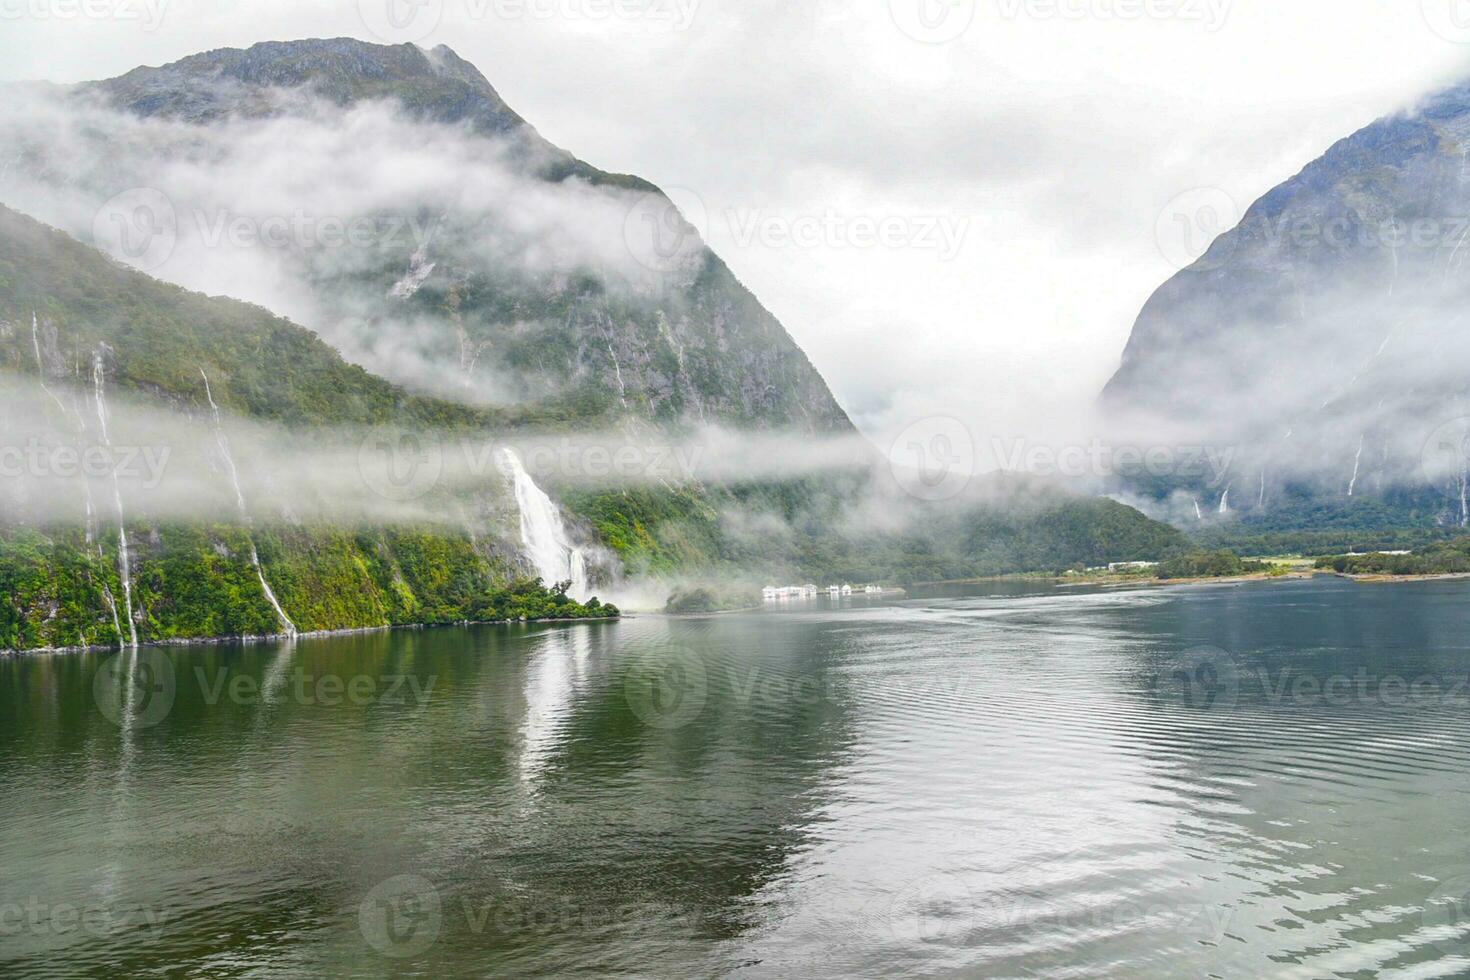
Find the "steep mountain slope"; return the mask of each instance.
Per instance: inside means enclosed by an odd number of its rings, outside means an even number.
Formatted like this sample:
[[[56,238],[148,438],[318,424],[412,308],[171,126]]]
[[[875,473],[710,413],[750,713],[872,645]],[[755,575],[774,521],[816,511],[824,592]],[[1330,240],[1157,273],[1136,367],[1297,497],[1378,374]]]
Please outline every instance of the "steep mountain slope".
[[[537,608],[540,615],[580,614],[580,606],[546,607],[547,597],[511,590],[518,577],[534,573],[518,534],[517,506],[506,481],[493,471],[471,494],[430,494],[421,509],[397,517],[351,460],[327,456],[329,444],[312,442],[333,426],[391,426],[415,430],[478,432],[493,416],[463,406],[415,396],[346,362],[314,334],[256,306],[198,295],[152,279],[16,212],[0,207],[0,446],[5,449],[0,498],[0,649],[249,635],[498,618]],[[156,480],[137,479],[139,456],[156,462]],[[106,463],[86,470],[65,461],[101,457]],[[322,457],[310,474],[314,448]]]
[[[0,113],[0,198],[122,257],[158,232],[171,246],[146,267],[160,278],[261,303],[307,325],[367,369],[416,389],[475,404],[515,405],[578,422],[715,423],[820,433],[851,433],[851,425],[807,357],[657,189],[640,179],[603,173],[551,145],[509,108],[477,70],[445,47],[384,46],[339,39],[257,44],[246,50],[219,50],[59,92],[32,90]]]
[[[261,308],[161,283],[24,216],[0,206],[0,601],[0,650],[266,634],[535,615],[575,616],[600,613],[513,583],[538,570],[527,560],[520,500],[497,469],[466,486],[435,488],[413,503],[382,498],[359,456],[338,454],[332,431],[365,426],[488,440],[513,428],[512,421],[460,405],[414,396],[344,361],[315,335]],[[571,487],[564,493],[570,510],[585,520],[585,544],[601,541],[634,573],[907,581],[1162,556],[1184,545],[1179,533],[1112,502],[1080,499],[1038,487],[985,488],[974,500],[926,506],[883,488],[875,473],[852,466],[802,479],[727,485]],[[139,450],[161,462],[158,482],[112,479],[110,470]],[[98,452],[113,464],[97,472],[54,472],[49,465]],[[45,467],[17,472],[14,449],[33,447]],[[879,499],[882,514],[863,511]]]
[[[1237,226],[1219,236],[1199,260],[1161,286],[1143,308],[1102,402],[1115,434],[1129,440],[1238,447],[1232,471],[1211,486],[1166,477],[1150,490],[1182,490],[1204,503],[1204,513],[1295,508],[1304,521],[1327,500],[1335,512],[1354,509],[1364,495],[1387,496],[1399,521],[1469,523],[1465,416],[1470,413],[1470,337],[1465,329],[1470,291],[1470,96],[1469,84],[1436,95],[1411,110],[1380,120],[1342,141],[1251,206]]]

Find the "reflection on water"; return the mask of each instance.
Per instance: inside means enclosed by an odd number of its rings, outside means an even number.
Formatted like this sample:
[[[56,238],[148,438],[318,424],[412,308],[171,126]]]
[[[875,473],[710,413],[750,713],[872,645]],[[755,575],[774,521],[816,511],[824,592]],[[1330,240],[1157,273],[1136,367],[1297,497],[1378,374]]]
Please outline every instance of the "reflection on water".
[[[1370,587],[1327,581],[1125,592],[976,587],[894,602],[821,603],[766,613],[541,627],[411,631],[266,644],[0,661],[0,971],[8,975],[171,973],[206,976],[568,974],[827,976],[930,974],[1085,976],[1452,976],[1470,973],[1470,845],[1463,834],[1470,741],[1465,582]]]

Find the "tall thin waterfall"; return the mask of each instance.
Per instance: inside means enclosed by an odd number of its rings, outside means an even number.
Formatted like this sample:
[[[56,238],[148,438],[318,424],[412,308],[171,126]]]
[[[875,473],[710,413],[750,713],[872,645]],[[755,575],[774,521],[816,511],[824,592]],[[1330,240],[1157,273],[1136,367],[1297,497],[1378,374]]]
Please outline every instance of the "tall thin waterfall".
[[[1219,504],[1218,514],[1225,515],[1230,513],[1229,506],[1229,498],[1231,486],[1227,485],[1222,494]]]
[[[287,636],[294,638],[299,631],[285,612],[264,573],[253,537],[250,517],[239,479],[238,471],[223,430],[220,411],[212,396],[212,392],[207,375],[201,366],[200,372],[204,382],[206,394],[211,411],[216,444],[224,460],[236,498],[237,506],[246,528],[252,566],[256,572],[264,594],[274,610]]]
[[[84,536],[88,551],[95,547],[98,559],[105,564],[106,560],[105,552],[97,534],[96,512],[89,477],[84,474],[81,480],[85,513]],[[69,409],[46,383],[47,370],[40,346],[37,314],[33,310],[32,327],[32,339],[40,387],[60,409],[64,420],[68,417]],[[105,579],[101,584],[102,597],[110,613],[120,647],[127,646],[127,638],[123,632],[117,603]],[[70,413],[76,416],[78,439],[85,443],[87,435],[87,426],[80,395],[73,391]]]
[[[1355,492],[1356,485],[1358,481],[1361,459],[1363,452],[1366,435],[1360,436],[1360,442],[1354,460],[1353,469],[1347,492],[1347,497],[1353,497]]]
[[[123,590],[126,619],[129,631],[129,645],[137,648],[138,642],[132,604],[131,571],[129,548],[125,528],[125,515],[117,469],[114,464],[111,469],[114,498],[118,521],[118,569]],[[108,426],[108,412],[106,404],[103,353],[100,347],[94,352],[93,367],[94,395],[102,445],[110,451],[112,447]]]
[[[522,544],[546,586],[569,579],[572,583],[571,592],[574,598],[586,598],[588,590],[585,556],[570,540],[557,505],[536,484],[527,472],[518,454],[511,447],[501,450],[506,472],[513,482],[520,518]]]

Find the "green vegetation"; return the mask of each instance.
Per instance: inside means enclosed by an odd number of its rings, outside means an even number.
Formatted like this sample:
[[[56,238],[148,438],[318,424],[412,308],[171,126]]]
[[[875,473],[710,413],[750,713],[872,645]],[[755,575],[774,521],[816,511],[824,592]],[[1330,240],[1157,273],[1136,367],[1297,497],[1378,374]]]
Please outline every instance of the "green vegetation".
[[[537,580],[520,580],[508,565],[482,556],[468,537],[434,529],[390,528],[273,527],[250,532],[231,526],[164,525],[129,527],[135,618],[139,639],[145,642],[278,634],[283,628],[250,562],[248,547],[253,533],[265,574],[297,629],[315,631],[407,625],[617,617],[619,610],[594,598],[582,605],[567,597],[567,582],[545,587]],[[124,617],[124,596],[117,573],[115,538],[88,545],[79,529],[0,531],[0,650],[118,643],[109,596]]]
[[[1344,574],[1406,576],[1411,575],[1470,574],[1470,536],[1462,536],[1450,541],[1440,542],[1413,553],[1399,555],[1380,553],[1339,555],[1319,558],[1315,565],[1319,568]]]
[[[1221,578],[1270,572],[1274,567],[1263,562],[1243,559],[1231,551],[1221,550],[1217,551],[1198,551],[1176,557],[1160,563],[1154,571],[1157,578],[1164,580],[1194,578]]]
[[[677,588],[666,601],[664,612],[673,615],[691,615],[743,609],[759,608],[761,604],[760,596],[752,590],[718,590],[706,587]]]
[[[1178,531],[1111,500],[1072,497],[1037,486],[1001,484],[986,488],[999,503],[923,505],[905,514],[901,530],[880,530],[851,521],[851,503],[869,494],[866,472],[852,470],[829,473],[824,478],[755,485],[669,489],[661,487],[597,492],[582,490],[563,494],[568,507],[588,521],[634,574],[699,573],[764,577],[782,581],[890,582],[900,584],[1034,571],[1058,573],[1078,563],[1090,566],[1124,561],[1157,560],[1187,551],[1189,541]],[[893,501],[893,508],[912,507],[913,500]]]
[[[571,582],[559,582],[549,588],[544,587],[540,578],[521,580],[495,590],[474,606],[473,620],[481,622],[594,619],[619,617],[620,611],[616,606],[593,597],[585,603],[578,603],[566,595]]]

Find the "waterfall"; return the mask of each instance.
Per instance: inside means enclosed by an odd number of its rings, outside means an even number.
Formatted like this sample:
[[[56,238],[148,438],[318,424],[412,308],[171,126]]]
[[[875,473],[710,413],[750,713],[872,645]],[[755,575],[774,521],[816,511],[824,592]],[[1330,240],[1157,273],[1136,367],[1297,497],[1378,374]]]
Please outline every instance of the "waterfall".
[[[1366,436],[1360,436],[1360,443],[1355,456],[1352,475],[1346,496],[1350,498],[1354,496],[1356,484],[1358,480],[1361,460]]]
[[[1227,515],[1229,512],[1229,503],[1230,485],[1227,485],[1222,494],[1217,512],[1222,515]]]
[[[95,504],[91,488],[90,478],[84,473],[81,479],[83,491],[85,515],[84,532],[85,542],[89,549],[94,548],[99,562],[106,565],[106,558],[98,530]],[[103,599],[110,613],[120,645],[123,645],[123,633],[116,601],[108,583],[104,580],[101,584]],[[84,441],[87,436],[87,428],[80,395],[73,392],[73,410],[77,418],[79,427],[79,437]]]
[[[129,632],[129,643],[135,649],[138,645],[137,633],[132,604],[131,573],[129,549],[125,528],[125,515],[117,469],[114,464],[111,468],[115,504],[118,520],[118,568],[124,595],[124,603]],[[94,395],[102,445],[110,451],[112,446],[107,425],[108,414],[105,398],[105,385],[102,346],[94,352],[93,362]]]
[[[507,447],[501,450],[507,474],[513,482],[520,518],[522,545],[547,587],[561,581],[572,581],[571,592],[574,598],[586,598],[588,591],[585,556],[569,540],[559,509],[546,493],[537,486],[525,469],[520,458],[513,449]]]
[[[626,398],[626,390],[618,359],[609,338],[607,345],[607,349],[611,359],[615,370],[615,375],[619,389],[619,397],[623,408],[627,410],[628,406]]]
[[[1258,508],[1264,508],[1265,495],[1266,491],[1266,473],[1264,465],[1260,472],[1260,480],[1258,502]]]
[[[212,392],[207,375],[201,366],[200,372],[204,382],[206,394],[211,411],[216,444],[224,460],[236,498],[237,507],[245,524],[252,566],[256,572],[263,591],[288,637],[295,638],[299,631],[285,612],[264,573],[253,538],[250,517],[241,486],[237,469],[222,427],[221,413],[212,396]]]
[[[48,395],[61,411],[64,419],[67,413],[65,406],[57,396],[46,384],[46,370],[39,343],[37,315],[33,310],[32,327],[32,339],[37,364],[39,384],[43,392]]]

